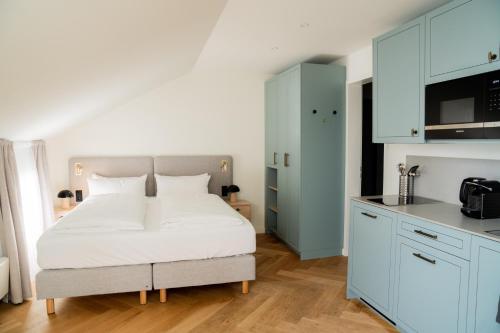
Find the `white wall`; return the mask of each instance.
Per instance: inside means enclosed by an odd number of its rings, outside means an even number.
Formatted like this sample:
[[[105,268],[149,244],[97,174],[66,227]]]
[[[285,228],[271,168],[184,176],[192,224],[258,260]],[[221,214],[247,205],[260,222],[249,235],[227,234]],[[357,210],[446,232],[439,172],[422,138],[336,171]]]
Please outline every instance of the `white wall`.
[[[253,223],[258,233],[264,231],[264,82],[268,77],[262,74],[239,72],[214,72],[197,70],[174,81],[165,84],[120,107],[106,112],[91,120],[46,139],[53,190],[56,192],[68,186],[68,159],[73,156],[92,155],[112,155],[231,154],[234,159],[234,182],[241,187],[240,197],[253,203]]]
[[[355,175],[361,165],[361,146],[356,145],[361,142],[360,132],[356,132],[355,128],[361,128],[361,124],[354,123],[362,120],[361,113],[361,93],[355,88],[365,81],[370,80],[373,74],[372,65],[372,46],[367,46],[335,62],[347,66],[347,120],[347,129],[346,188],[346,198],[360,195],[360,182]],[[475,144],[470,143],[455,143],[451,144],[386,144],[384,156],[384,194],[398,194],[398,176],[396,165],[400,162],[406,160],[406,155],[472,158],[500,160],[500,143],[492,143]],[[344,227],[344,254],[347,254],[349,222],[349,214],[347,209],[345,216]],[[442,177],[446,177],[445,169]],[[348,208],[348,198],[345,206]],[[455,191],[457,189],[449,189]]]

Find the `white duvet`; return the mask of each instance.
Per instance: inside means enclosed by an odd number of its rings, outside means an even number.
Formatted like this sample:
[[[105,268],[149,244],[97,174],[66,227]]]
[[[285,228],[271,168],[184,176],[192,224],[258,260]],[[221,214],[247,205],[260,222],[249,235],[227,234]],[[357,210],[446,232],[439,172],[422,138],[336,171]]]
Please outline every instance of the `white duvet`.
[[[102,195],[91,196],[86,199],[72,211],[58,221],[52,229],[56,232],[64,233],[71,232],[96,232],[126,230],[143,230],[146,211],[146,199],[144,196],[129,194],[108,194]]]
[[[241,225],[244,221],[241,215],[224,202],[219,196],[212,194],[201,194],[192,196],[163,196],[158,198],[161,204],[161,229],[166,229],[182,227],[196,227],[201,225],[206,227],[221,226],[232,226]]]
[[[198,197],[170,198],[146,198],[146,215],[143,229],[114,230],[110,227],[95,226],[91,220],[75,222],[84,228],[63,228],[59,223],[70,223],[69,216],[42,234],[37,244],[39,266],[43,269],[84,268],[128,265],[214,258],[254,253],[256,248],[255,230],[250,222],[236,212],[220,198],[216,196],[207,195]],[[108,212],[114,211],[120,215],[132,208],[121,201],[114,201],[112,209],[106,204],[93,203],[93,206],[101,207]],[[120,229],[124,226],[121,222]],[[81,220],[85,216],[80,215]]]

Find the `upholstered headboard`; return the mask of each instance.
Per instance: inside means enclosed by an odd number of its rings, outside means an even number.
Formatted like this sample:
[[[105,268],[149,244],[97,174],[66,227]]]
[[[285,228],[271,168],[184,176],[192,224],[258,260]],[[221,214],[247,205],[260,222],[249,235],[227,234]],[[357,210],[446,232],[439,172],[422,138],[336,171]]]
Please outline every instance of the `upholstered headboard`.
[[[113,177],[125,177],[140,176],[148,173],[146,185],[146,196],[154,196],[156,193],[156,186],[154,178],[154,172],[162,175],[179,176],[196,175],[204,173],[209,173],[211,177],[208,187],[210,193],[221,195],[222,193],[221,187],[224,185],[231,185],[233,182],[233,161],[231,156],[225,155],[218,156],[170,156],[148,157],[77,157],[69,159],[69,179],[71,191],[82,190],[84,199],[88,194],[88,190],[87,179],[94,173],[102,176]],[[77,165],[80,169],[80,174],[77,175]]]
[[[156,191],[154,178],[153,157],[76,157],[69,160],[69,172],[70,190],[74,192],[76,190],[82,190],[84,199],[88,194],[88,190],[87,179],[94,173],[102,176],[111,177],[126,177],[141,176],[148,173],[146,185],[146,194],[149,196],[154,196]],[[81,167],[81,175],[77,175],[76,170],[78,163]]]
[[[223,155],[217,156],[160,156],[154,158],[154,172],[161,175],[178,176],[183,176],[196,175],[204,173],[209,173],[211,177],[208,187],[209,193],[216,194],[220,196],[222,195],[221,187],[224,185],[231,185],[233,182],[233,161],[231,156]]]

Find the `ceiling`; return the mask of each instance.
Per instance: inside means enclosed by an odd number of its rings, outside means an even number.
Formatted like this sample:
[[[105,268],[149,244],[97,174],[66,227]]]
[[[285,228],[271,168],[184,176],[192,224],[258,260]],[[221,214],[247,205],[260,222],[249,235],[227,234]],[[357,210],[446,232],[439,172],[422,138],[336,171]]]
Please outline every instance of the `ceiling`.
[[[44,137],[131,99],[153,88],[182,75],[194,68],[201,69],[257,71],[265,73],[276,73],[296,63],[309,60],[327,63],[370,44],[373,38],[448,1],[440,0],[226,0],[197,0],[77,0],[69,2],[64,0],[0,0],[0,137],[12,139],[35,139]]]
[[[338,58],[349,54],[371,44],[372,38],[384,33],[449,1],[446,0],[276,0],[229,0],[197,64],[198,66],[230,69],[235,68],[262,71],[268,73],[277,73],[294,64],[306,61],[329,63]]]
[[[180,76],[192,69],[225,5],[226,0],[42,0],[0,0],[0,137],[12,139],[27,139],[42,138],[52,133],[128,100],[164,82]]]

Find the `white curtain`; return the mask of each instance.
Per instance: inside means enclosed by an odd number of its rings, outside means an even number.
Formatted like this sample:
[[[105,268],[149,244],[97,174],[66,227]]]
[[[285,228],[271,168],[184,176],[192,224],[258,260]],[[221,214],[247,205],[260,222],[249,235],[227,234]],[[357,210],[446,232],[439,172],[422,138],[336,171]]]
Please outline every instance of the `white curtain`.
[[[12,142],[0,139],[0,224],[2,228],[2,244],[4,251],[9,259],[10,281],[10,299],[13,304],[22,303],[24,299],[30,298],[32,294],[30,278],[29,258],[27,250],[23,220],[23,214],[21,206],[21,197],[18,173],[14,151]]]
[[[37,164],[35,160],[35,151],[33,142],[16,142],[14,145],[15,154],[19,176],[21,199],[23,209],[24,221],[24,225],[26,229],[26,235],[29,258],[31,279],[34,279],[35,275],[40,269],[37,263],[37,257],[36,244],[39,238],[50,222],[45,220],[44,205],[44,200],[41,194],[42,193],[41,186],[44,180],[40,181],[37,169]]]
[[[52,197],[52,192],[50,186],[49,174],[45,143],[44,141],[39,140],[33,142],[32,145],[34,160],[38,179],[42,210],[43,218],[43,225],[45,230],[53,224],[55,220],[54,217],[54,205]]]

